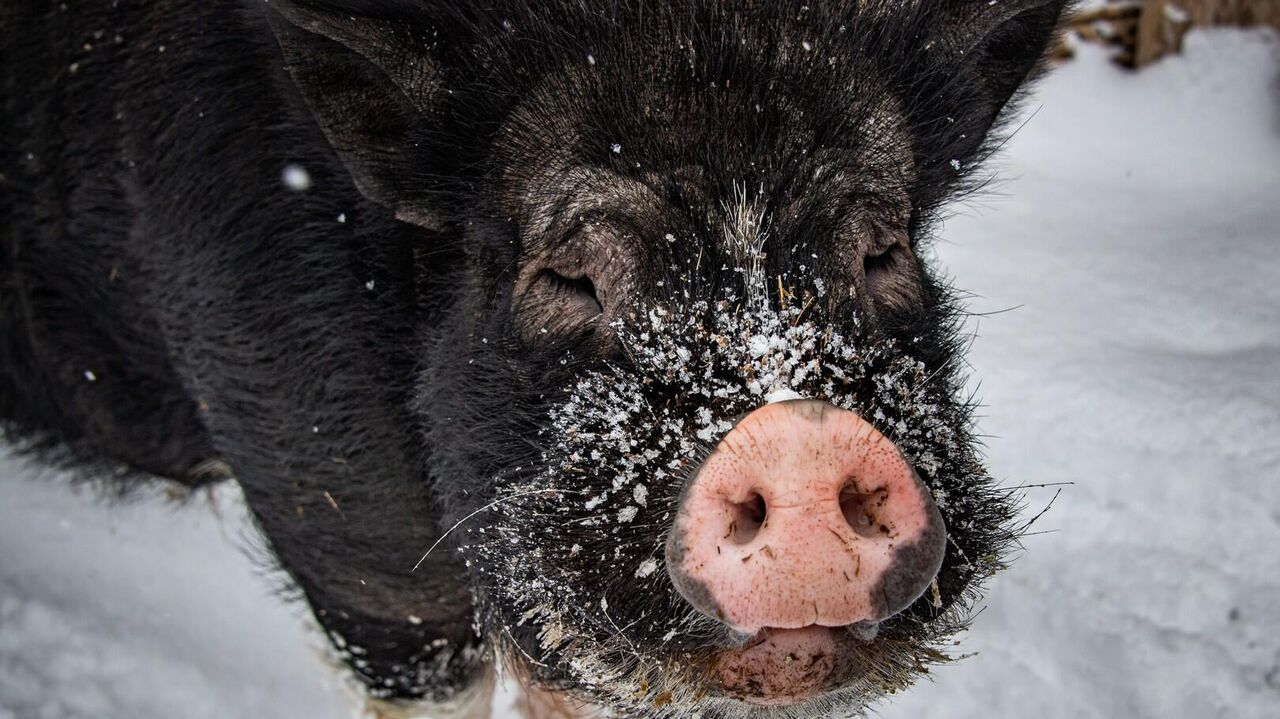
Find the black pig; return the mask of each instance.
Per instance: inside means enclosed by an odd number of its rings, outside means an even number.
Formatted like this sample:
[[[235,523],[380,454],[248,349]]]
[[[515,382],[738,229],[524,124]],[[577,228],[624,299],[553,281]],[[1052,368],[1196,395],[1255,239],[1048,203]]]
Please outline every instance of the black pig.
[[[631,716],[854,715],[876,698],[905,686],[935,661],[1018,532],[1013,496],[993,486],[980,464],[958,371],[957,302],[920,255],[942,203],[975,188],[1004,110],[1039,66],[1065,7],[1063,0],[880,0],[806,4],[758,0],[467,2],[316,0],[143,0],[64,4],[14,0],[0,10],[5,85],[0,186],[0,412],[10,441],[47,459],[99,472],[167,477],[193,487],[234,475],[276,558],[374,698],[448,703],[483,685],[500,657],[538,684]]]

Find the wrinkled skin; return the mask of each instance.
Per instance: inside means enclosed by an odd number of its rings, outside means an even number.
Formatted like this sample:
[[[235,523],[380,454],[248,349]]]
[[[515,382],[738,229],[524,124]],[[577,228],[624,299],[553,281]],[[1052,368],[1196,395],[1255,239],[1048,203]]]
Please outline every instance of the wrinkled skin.
[[[542,686],[626,715],[850,714],[912,681],[940,652],[1017,532],[1013,497],[993,487],[980,463],[958,370],[957,307],[923,252],[940,207],[976,186],[1006,106],[1037,68],[1065,4],[1056,0],[936,0],[813,6],[774,2],[580,3],[223,2],[132,3],[76,14],[23,5],[4,10],[6,71],[4,215],[2,412],[11,438],[53,460],[166,476],[193,486],[234,474],[278,560],[375,698],[450,702],[484,681],[500,657]],[[665,573],[662,550],[687,482],[732,423],[783,389],[859,413],[893,440],[933,494],[949,530],[945,558],[931,590],[872,632],[843,632],[816,696],[789,706],[759,707],[751,687],[716,684],[707,673],[749,641],[687,605]],[[305,166],[314,184],[302,192],[279,184],[286,163]]]

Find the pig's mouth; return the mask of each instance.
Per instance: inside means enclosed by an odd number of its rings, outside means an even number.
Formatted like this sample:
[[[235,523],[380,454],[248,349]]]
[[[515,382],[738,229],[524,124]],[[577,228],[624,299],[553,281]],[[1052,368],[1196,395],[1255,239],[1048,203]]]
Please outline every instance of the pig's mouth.
[[[844,648],[845,639],[838,636],[835,630],[817,625],[795,629],[764,629],[744,647],[721,652],[712,660],[709,670],[709,680],[717,692],[727,697],[762,706],[788,705],[810,699],[837,688],[843,683],[848,652]]]

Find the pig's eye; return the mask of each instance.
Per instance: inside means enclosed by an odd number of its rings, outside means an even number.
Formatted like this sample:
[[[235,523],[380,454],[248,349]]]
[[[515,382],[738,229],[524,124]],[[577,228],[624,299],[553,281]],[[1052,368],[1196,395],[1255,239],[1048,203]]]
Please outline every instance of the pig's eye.
[[[544,302],[561,305],[565,310],[589,317],[593,317],[602,313],[603,309],[592,280],[584,274],[578,277],[567,277],[552,269],[543,269],[538,273],[531,289],[543,295]]]
[[[873,302],[882,307],[903,310],[915,306],[919,300],[919,285],[916,261],[905,237],[890,236],[868,249],[863,259],[863,270],[867,291]]]
[[[579,332],[595,324],[594,320],[603,313],[603,305],[595,282],[582,269],[566,271],[544,267],[536,269],[531,268],[517,293],[513,306],[515,317],[521,332],[527,340],[534,343]]]
[[[874,234],[874,238],[864,252],[863,261],[864,278],[869,282],[895,270],[903,258],[903,253],[909,252],[906,241],[896,233],[888,231],[881,231]]]
[[[869,252],[864,258],[863,267],[865,276],[869,282],[886,272],[891,271],[896,259],[899,248],[897,244],[892,244],[887,247]]]

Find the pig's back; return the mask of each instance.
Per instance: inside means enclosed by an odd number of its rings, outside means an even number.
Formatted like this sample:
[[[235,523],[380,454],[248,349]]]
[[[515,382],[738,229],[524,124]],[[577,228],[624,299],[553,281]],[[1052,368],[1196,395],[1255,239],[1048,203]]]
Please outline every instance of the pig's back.
[[[189,165],[194,156],[216,157],[211,148],[232,152],[244,122],[226,98],[255,91],[269,101],[274,84],[267,69],[273,49],[236,2],[214,1],[52,3],[42,0],[14,0],[0,7],[0,69],[3,85],[0,125],[0,358],[0,418],[9,439],[48,458],[118,473],[125,467],[196,484],[209,478],[215,455],[166,339],[181,310],[165,313],[167,288],[181,280],[182,269],[155,248],[207,240],[172,219],[201,209],[183,202],[182,196],[217,194],[207,178],[234,187],[236,168]]]

